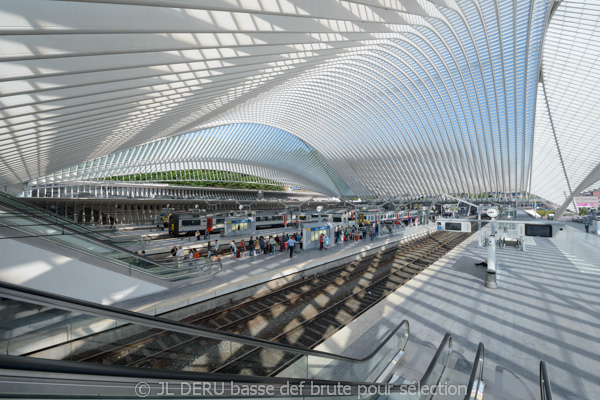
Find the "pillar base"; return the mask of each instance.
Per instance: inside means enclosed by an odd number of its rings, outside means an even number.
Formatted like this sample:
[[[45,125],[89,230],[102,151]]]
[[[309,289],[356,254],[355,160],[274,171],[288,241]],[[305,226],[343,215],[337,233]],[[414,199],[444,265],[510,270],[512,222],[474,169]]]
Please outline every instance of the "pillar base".
[[[496,274],[497,273],[488,271],[486,275],[485,287],[494,289],[498,288],[497,282],[496,279]]]

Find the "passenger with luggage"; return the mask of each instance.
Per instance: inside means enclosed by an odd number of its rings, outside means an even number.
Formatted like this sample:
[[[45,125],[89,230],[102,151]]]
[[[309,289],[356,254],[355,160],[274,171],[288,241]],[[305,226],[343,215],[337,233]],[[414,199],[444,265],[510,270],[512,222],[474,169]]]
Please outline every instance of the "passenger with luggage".
[[[231,253],[231,258],[233,259],[237,258],[236,257],[237,248],[235,244],[235,240],[232,240],[229,246]]]

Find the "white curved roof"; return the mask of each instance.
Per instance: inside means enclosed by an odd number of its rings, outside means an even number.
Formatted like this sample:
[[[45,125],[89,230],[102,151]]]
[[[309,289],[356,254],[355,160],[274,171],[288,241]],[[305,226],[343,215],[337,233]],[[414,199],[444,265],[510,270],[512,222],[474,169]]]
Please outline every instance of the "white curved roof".
[[[80,179],[178,169],[223,169],[265,177],[336,196],[388,197],[409,194],[511,192],[529,191],[561,204],[575,189],[599,177],[600,155],[593,140],[598,137],[594,68],[598,60],[598,1],[528,1],[419,0],[403,1],[381,0],[155,0],[1,1],[0,82],[2,121],[0,128],[0,183],[36,180],[50,174],[52,180]],[[542,69],[546,91],[537,83]],[[591,154],[583,157],[582,140]]]

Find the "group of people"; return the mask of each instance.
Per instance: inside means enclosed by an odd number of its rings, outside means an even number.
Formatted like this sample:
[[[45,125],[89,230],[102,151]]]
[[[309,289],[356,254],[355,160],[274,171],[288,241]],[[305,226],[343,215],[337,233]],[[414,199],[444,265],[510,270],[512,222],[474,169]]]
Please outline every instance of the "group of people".
[[[291,259],[293,256],[293,252],[297,242],[302,249],[302,235],[297,233],[290,234],[282,233],[280,236],[276,235],[269,236],[268,238],[261,236],[255,238],[251,236],[247,243],[243,238],[237,246],[235,240],[232,240],[229,247],[231,258],[245,258],[245,251],[249,251],[249,256],[253,256],[263,254],[273,254],[289,250]]]
[[[302,232],[289,234],[283,233],[280,235],[273,235],[266,238],[264,236],[252,237],[246,242],[243,238],[238,244],[234,239],[229,243],[228,248],[231,258],[245,258],[245,254],[248,250],[250,256],[256,256],[262,254],[274,254],[283,252],[289,250],[290,259],[293,257],[294,250],[297,245],[302,249]],[[346,227],[339,225],[334,228],[334,243],[338,243],[366,239],[369,235],[372,242],[379,233],[379,224],[371,225],[347,226]],[[201,257],[196,249],[191,249],[188,253],[180,247],[174,246],[171,252],[171,256],[179,258],[187,258],[190,260]],[[219,251],[219,244],[217,239],[214,244],[209,240],[207,246],[207,258],[210,259],[214,256],[218,257]],[[328,249],[329,243],[329,237],[325,234],[319,235],[319,250]],[[200,231],[196,231],[195,236],[200,241]],[[210,232],[205,232],[205,238],[210,239]]]
[[[346,227],[340,226],[336,226],[334,229],[334,243],[337,243],[357,240],[361,239],[365,240],[368,235],[373,242],[375,237],[379,235],[379,224],[374,224],[370,225],[354,226],[353,227],[347,226]]]
[[[182,245],[178,247],[174,245],[170,252],[173,258],[179,259],[179,260],[183,261],[187,259],[191,267],[193,261],[197,260],[201,257],[198,249],[194,248],[188,250],[182,249]]]

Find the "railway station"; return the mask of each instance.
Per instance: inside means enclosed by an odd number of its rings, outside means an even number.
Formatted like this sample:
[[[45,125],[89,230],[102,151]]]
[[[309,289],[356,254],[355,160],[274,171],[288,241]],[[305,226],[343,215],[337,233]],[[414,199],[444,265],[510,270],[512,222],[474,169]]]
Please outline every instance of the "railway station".
[[[600,95],[600,2],[596,0],[25,0],[0,2],[0,109],[0,398],[31,399],[332,399],[589,400],[600,398]]]

